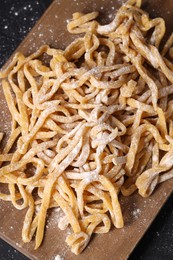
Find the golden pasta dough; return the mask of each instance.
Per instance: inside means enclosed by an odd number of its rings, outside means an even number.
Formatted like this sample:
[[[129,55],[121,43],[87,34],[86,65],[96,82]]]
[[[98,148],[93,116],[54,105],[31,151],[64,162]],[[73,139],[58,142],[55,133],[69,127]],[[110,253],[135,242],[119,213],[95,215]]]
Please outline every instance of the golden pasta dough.
[[[118,229],[124,226],[119,196],[129,196],[137,190],[141,196],[146,197],[150,195],[158,184],[173,177],[173,102],[171,98],[173,93],[173,77],[172,52],[173,36],[171,36],[161,50],[160,44],[165,33],[165,24],[162,18],[151,19],[147,13],[141,9],[141,0],[129,0],[118,10],[112,22],[106,25],[100,25],[96,19],[99,13],[93,12],[88,14],[74,13],[72,18],[67,27],[68,31],[73,34],[81,34],[65,50],[55,49],[48,46],[43,46],[30,56],[26,57],[21,53],[16,53],[11,62],[0,74],[2,81],[2,86],[8,107],[12,117],[11,134],[0,155],[0,184],[6,185],[8,193],[0,193],[0,199],[11,202],[17,210],[27,209],[22,230],[22,238],[24,242],[30,242],[35,233],[35,249],[42,244],[48,208],[61,208],[64,214],[59,224],[60,229],[65,229],[70,225],[71,231],[66,240],[73,253],[78,254],[82,252],[87,245],[93,233],[108,233],[112,224]],[[32,175],[27,169],[32,166]],[[42,59],[43,55],[47,57],[46,61]],[[0,142],[4,134],[0,133]],[[16,143],[16,150],[12,149]]]

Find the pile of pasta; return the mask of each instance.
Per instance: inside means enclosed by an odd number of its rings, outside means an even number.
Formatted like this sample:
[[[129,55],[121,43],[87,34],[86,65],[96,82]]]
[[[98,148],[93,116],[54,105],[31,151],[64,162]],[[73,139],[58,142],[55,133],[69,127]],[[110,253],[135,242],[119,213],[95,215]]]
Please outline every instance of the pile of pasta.
[[[140,8],[141,0],[129,0],[117,12],[112,22],[106,25],[99,24],[96,20],[98,13],[94,12],[88,14],[74,13],[72,19],[68,24],[67,28],[70,33],[79,35],[65,50],[55,49],[48,46],[43,46],[34,53],[27,57],[20,53],[15,54],[10,64],[0,74],[4,94],[12,117],[11,134],[0,156],[1,165],[0,170],[0,185],[6,185],[8,192],[0,194],[0,199],[11,202],[18,210],[27,209],[22,230],[22,238],[24,242],[29,242],[35,235],[36,249],[41,245],[43,239],[48,209],[53,208],[61,208],[64,214],[58,225],[61,230],[71,226],[71,233],[67,236],[66,241],[73,253],[78,254],[86,247],[93,233],[105,233],[109,231],[112,224],[117,228],[122,228],[124,224],[118,196],[129,196],[137,190],[141,196],[146,197],[152,193],[158,184],[173,177],[173,101],[170,97],[173,93],[173,33],[161,50],[160,44],[165,32],[165,21],[161,18],[150,19],[148,14]],[[16,142],[16,149],[12,149]],[[4,138],[2,132],[0,138]]]

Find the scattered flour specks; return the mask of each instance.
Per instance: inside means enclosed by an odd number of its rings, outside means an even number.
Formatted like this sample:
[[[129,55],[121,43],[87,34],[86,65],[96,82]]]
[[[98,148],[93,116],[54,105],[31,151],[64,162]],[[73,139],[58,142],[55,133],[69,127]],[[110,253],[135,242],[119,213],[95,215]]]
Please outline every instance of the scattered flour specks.
[[[132,214],[135,219],[138,218],[139,214],[140,216],[141,210],[140,209],[136,209],[134,210],[133,210]]]
[[[64,260],[64,257],[60,256],[61,255],[56,255],[54,259],[55,260]]]

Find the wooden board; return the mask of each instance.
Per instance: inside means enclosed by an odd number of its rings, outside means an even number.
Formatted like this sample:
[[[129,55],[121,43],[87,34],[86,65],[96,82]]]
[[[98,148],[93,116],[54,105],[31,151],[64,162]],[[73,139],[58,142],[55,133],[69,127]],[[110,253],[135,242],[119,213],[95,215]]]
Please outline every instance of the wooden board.
[[[21,232],[25,211],[17,211],[10,203],[0,201],[0,237],[2,238],[31,259],[45,259],[49,260],[54,259],[57,254],[68,260],[72,259],[81,260],[89,259],[93,260],[97,259],[101,260],[110,259],[122,260],[128,257],[138,242],[142,237],[173,190],[173,179],[159,186],[155,192],[150,198],[146,199],[141,198],[138,194],[122,199],[122,208],[125,221],[125,227],[118,230],[114,228],[107,234],[93,236],[93,238],[88,247],[80,256],[73,256],[65,242],[65,239],[68,231],[60,231],[57,226],[58,220],[58,213],[53,211],[49,213],[49,221],[48,221],[44,240],[42,245],[36,252],[34,249],[34,241],[28,244],[24,244],[21,239]],[[27,55],[35,50],[40,46],[45,43],[54,47],[63,48],[72,41],[75,36],[71,36],[66,29],[67,20],[71,18],[73,12],[78,11],[86,13],[95,10],[100,11],[100,17],[103,24],[111,20],[117,8],[121,5],[122,1],[116,0],[113,1],[109,0],[61,0],[54,1],[33,29],[18,48],[22,52]],[[173,31],[172,17],[173,17],[173,0],[145,0],[144,7],[152,16],[162,16],[166,21],[168,28],[168,32]],[[0,87],[0,107],[2,108],[0,112],[0,129],[8,135],[10,130],[10,116]]]

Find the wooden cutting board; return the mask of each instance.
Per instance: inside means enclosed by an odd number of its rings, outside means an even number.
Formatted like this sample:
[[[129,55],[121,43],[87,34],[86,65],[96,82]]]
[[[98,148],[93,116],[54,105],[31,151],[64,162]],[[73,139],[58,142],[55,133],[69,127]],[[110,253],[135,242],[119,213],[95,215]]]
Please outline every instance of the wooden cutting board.
[[[127,259],[130,254],[138,242],[142,237],[173,190],[173,179],[159,186],[152,196],[146,199],[141,198],[138,194],[133,195],[127,198],[122,198],[121,203],[126,226],[122,229],[113,229],[107,234],[94,235],[88,247],[81,255],[77,256],[71,253],[65,242],[65,239],[68,231],[60,231],[57,226],[59,213],[55,211],[50,211],[46,229],[44,241],[41,247],[36,252],[34,249],[34,241],[28,244],[24,244],[21,239],[22,222],[23,222],[25,211],[18,211],[14,209],[11,203],[0,201],[0,237],[27,256],[31,259],[42,259],[53,260],[57,255],[61,256],[66,260],[74,259],[79,260],[84,260],[88,259],[93,260],[102,260],[113,259],[120,260]],[[100,20],[103,24],[109,22],[115,13],[117,8],[122,4],[122,0],[60,0],[54,1],[33,29],[17,49],[28,55],[34,51],[43,44],[47,44],[57,48],[63,48],[72,41],[74,37],[67,32],[66,27],[68,21],[74,12],[79,11],[84,13],[96,10],[100,12]],[[148,11],[153,17],[158,16],[162,16],[166,21],[169,34],[173,29],[173,0],[144,0],[144,9]],[[8,135],[10,131],[10,116],[0,87],[0,129]]]

